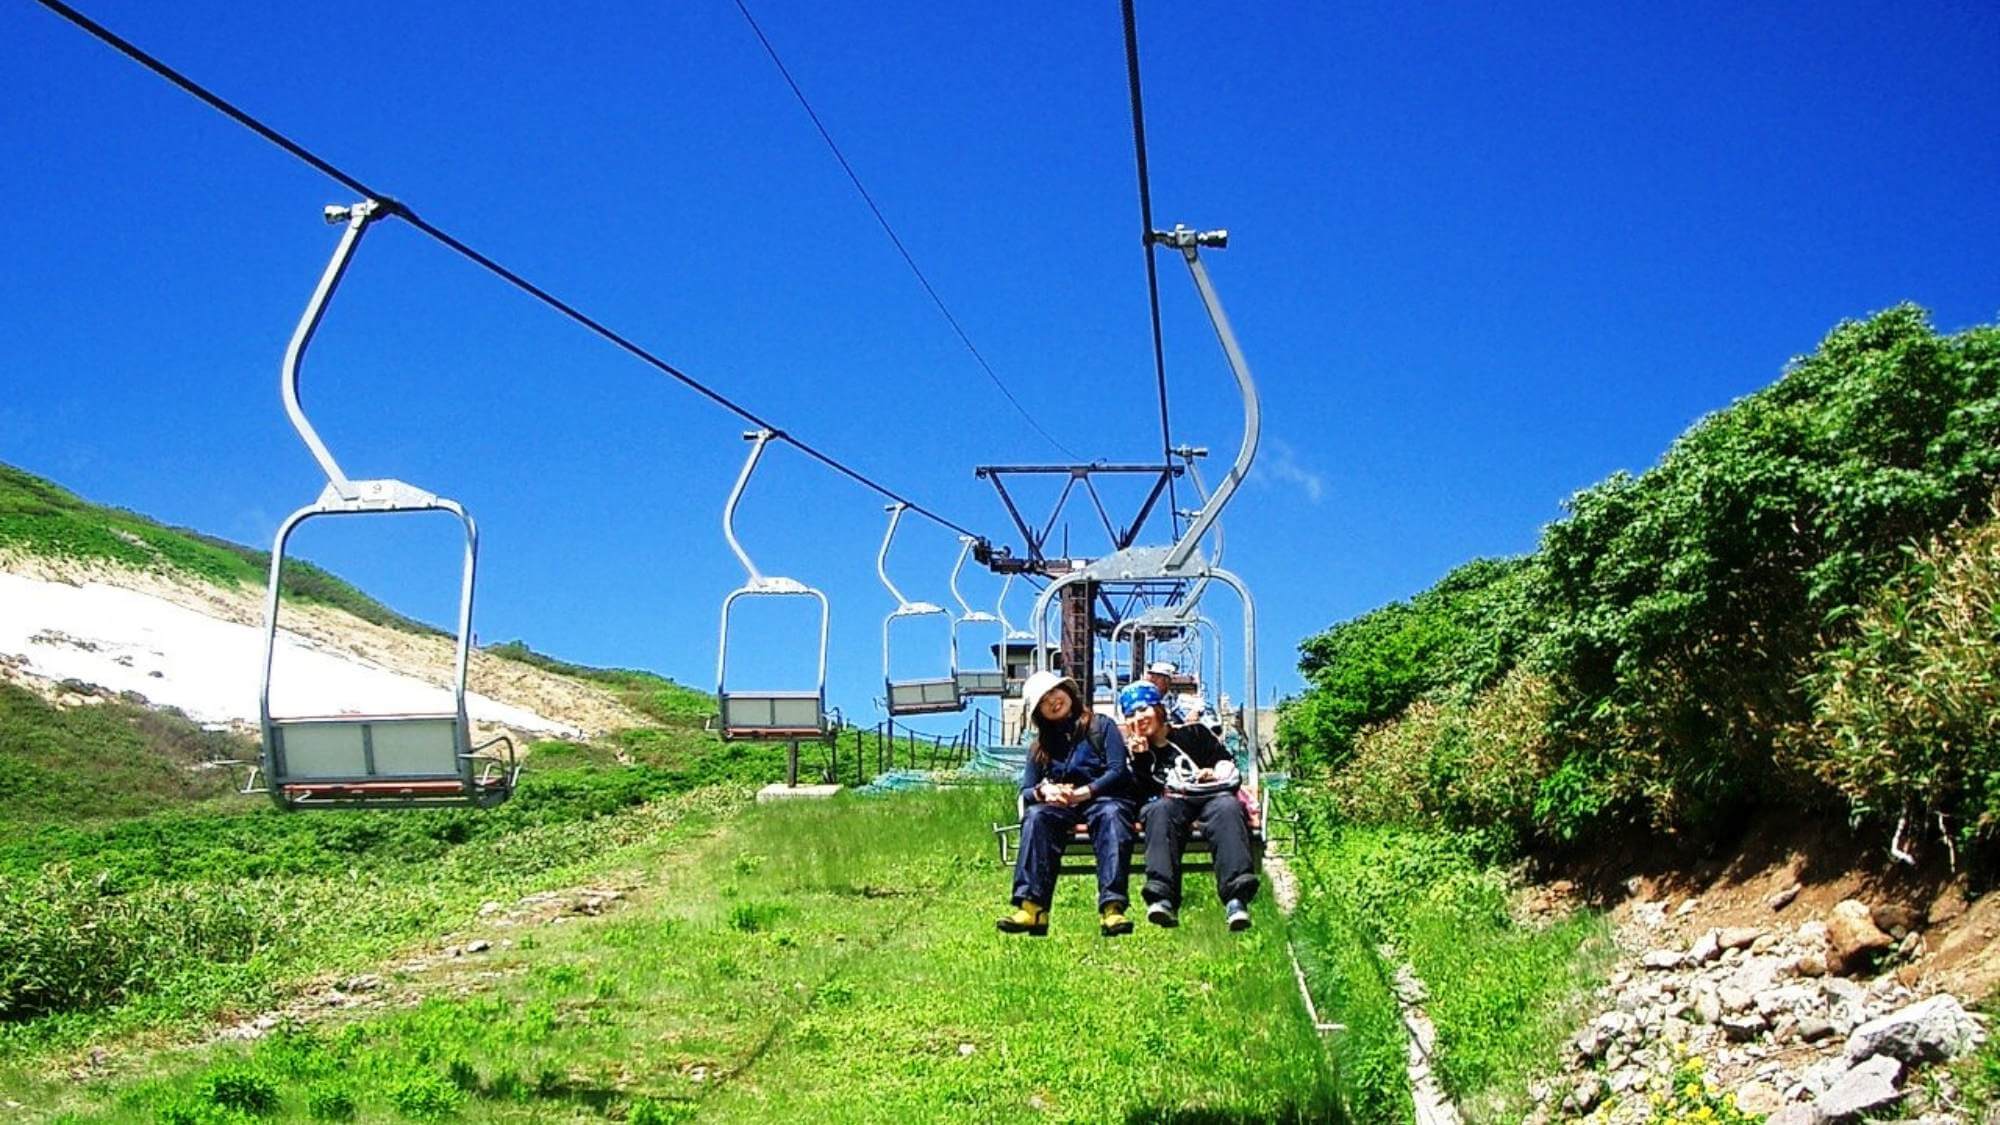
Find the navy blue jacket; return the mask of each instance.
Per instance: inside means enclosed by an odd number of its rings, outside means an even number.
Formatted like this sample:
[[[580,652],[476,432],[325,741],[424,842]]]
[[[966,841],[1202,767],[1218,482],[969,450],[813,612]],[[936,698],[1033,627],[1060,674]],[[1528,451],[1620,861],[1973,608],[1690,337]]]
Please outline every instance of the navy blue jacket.
[[[1075,727],[1066,724],[1063,730],[1044,738],[1049,761],[1046,768],[1039,765],[1032,751],[1028,756],[1021,785],[1022,798],[1028,803],[1035,803],[1034,789],[1044,780],[1073,785],[1088,785],[1095,797],[1131,798],[1131,779],[1124,740],[1117,724],[1104,715],[1092,715],[1090,730],[1095,737],[1074,737]]]

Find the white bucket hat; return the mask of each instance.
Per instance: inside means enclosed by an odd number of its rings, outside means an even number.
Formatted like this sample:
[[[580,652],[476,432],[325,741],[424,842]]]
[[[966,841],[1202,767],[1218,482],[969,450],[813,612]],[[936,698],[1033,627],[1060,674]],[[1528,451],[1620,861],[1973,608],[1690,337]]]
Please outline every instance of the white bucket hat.
[[[1178,674],[1179,669],[1175,663],[1168,661],[1157,661],[1148,665],[1145,671],[1149,674],[1157,674],[1172,676]]]
[[[1035,672],[1024,682],[1022,692],[1023,703],[1026,714],[1032,715],[1037,712],[1042,698],[1051,690],[1065,682],[1066,677],[1054,671],[1046,670]]]

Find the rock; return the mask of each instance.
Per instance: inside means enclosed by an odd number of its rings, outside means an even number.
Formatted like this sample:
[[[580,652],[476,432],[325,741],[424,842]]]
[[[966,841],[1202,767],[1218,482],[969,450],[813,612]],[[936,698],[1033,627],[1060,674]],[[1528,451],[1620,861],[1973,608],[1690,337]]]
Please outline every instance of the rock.
[[[1564,1101],[1565,1110],[1578,1116],[1587,1115],[1601,1102],[1607,1092],[1605,1080],[1595,1073],[1589,1073],[1578,1078]]]
[[[1765,1125],[1823,1125],[1824,1117],[1811,1103],[1794,1103],[1785,1106],[1776,1113],[1766,1119]]]
[[[1768,1028],[1768,1024],[1764,1016],[1754,1013],[1746,1013],[1738,1015],[1729,1015],[1722,1018],[1721,1025],[1724,1032],[1732,1041],[1747,1042],[1754,1039]]]
[[[1700,900],[1696,898],[1689,898],[1682,901],[1675,912],[1675,918],[1686,917],[1700,907]]]
[[[1848,1038],[1844,1055],[1853,1062],[1884,1056],[1911,1063],[1950,1060],[1970,1048],[1981,1035],[1978,1025],[1953,996],[1941,994],[1859,1025]]]
[[[1664,925],[1666,918],[1666,907],[1664,903],[1656,902],[1637,903],[1633,908],[1632,913],[1633,919],[1646,927],[1656,929]]]
[[[361,974],[344,979],[339,986],[341,990],[352,993],[365,993],[379,990],[384,984],[383,978],[375,974]]]
[[[1722,1015],[1722,1005],[1716,990],[1711,987],[1704,987],[1696,993],[1693,1010],[1700,1022],[1712,1025],[1718,1023]]]
[[[1798,1037],[1802,1040],[1809,1043],[1817,1042],[1831,1036],[1834,1032],[1833,1024],[1822,1018],[1809,1016],[1801,1019],[1796,1029]]]
[[[1817,952],[1809,952],[1801,955],[1794,963],[1793,970],[1800,977],[1815,978],[1824,976],[1828,968],[1825,957]]]
[[[1826,1120],[1837,1122],[1850,1120],[1870,1111],[1880,1109],[1895,1103],[1902,1096],[1895,1084],[1902,1071],[1902,1063],[1890,1056],[1876,1056],[1856,1065],[1834,1080],[1828,1090],[1815,1101],[1814,1106]]]
[[[1784,1105],[1780,1092],[1765,1082],[1753,1080],[1737,1088],[1735,1096],[1738,1108],[1748,1114],[1767,1116],[1776,1112]]]
[[[1916,930],[1910,930],[1903,934],[1897,946],[1897,954],[1906,959],[1915,957],[1921,949],[1922,938]]]
[[[1718,944],[1725,950],[1746,948],[1764,935],[1764,931],[1756,927],[1729,927],[1717,931]]]
[[[1748,990],[1732,984],[1724,986],[1717,992],[1721,1007],[1725,1013],[1737,1013],[1750,1009],[1754,1003],[1754,994]]]
[[[1900,941],[1914,929],[1915,913],[1909,908],[1899,904],[1885,903],[1873,906],[1870,911],[1870,918],[1874,925],[1895,940]]]
[[[505,908],[500,902],[490,900],[482,903],[478,910],[478,916],[484,918],[500,912]]]
[[[490,941],[483,939],[477,939],[467,944],[465,948],[466,952],[471,953],[481,953],[490,950],[492,946]]]
[[[1680,952],[1664,949],[1655,949],[1644,954],[1641,958],[1641,965],[1647,969],[1657,971],[1668,971],[1682,967],[1684,956]]]
[[[1833,954],[1830,966],[1849,974],[1864,968],[1872,957],[1891,946],[1893,940],[1874,925],[1868,907],[1858,900],[1848,899],[1836,905],[1827,923],[1828,935]]]
[[[1774,911],[1781,911],[1795,900],[1802,889],[1800,885],[1796,883],[1775,893],[1767,899],[1767,905]]]
[[[1687,962],[1694,965],[1706,964],[1715,960],[1720,956],[1721,948],[1717,931],[1711,929],[1697,939],[1686,955]]]

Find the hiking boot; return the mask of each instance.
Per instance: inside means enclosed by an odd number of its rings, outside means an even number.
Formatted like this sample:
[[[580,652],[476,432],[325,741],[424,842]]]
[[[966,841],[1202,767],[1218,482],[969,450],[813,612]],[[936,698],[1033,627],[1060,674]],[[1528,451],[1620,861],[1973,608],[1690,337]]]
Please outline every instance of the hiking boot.
[[[1178,925],[1177,910],[1173,904],[1165,900],[1156,900],[1148,905],[1146,916],[1151,923],[1164,928],[1172,928]]]
[[[1233,932],[1249,929],[1252,923],[1251,915],[1246,904],[1241,899],[1231,899],[1224,905],[1225,917],[1228,928]]]
[[[1100,927],[1101,933],[1106,937],[1130,934],[1135,926],[1125,913],[1126,906],[1116,903],[1111,903],[1101,907]]]
[[[1022,902],[1013,913],[998,920],[995,925],[999,931],[1005,933],[1026,933],[1032,936],[1047,936],[1049,910],[1030,902]]]

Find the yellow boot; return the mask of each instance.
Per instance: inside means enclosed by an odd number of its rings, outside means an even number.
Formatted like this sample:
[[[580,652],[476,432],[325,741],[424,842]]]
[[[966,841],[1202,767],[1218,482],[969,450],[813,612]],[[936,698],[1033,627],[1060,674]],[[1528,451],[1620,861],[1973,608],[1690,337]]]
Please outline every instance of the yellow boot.
[[[1116,936],[1130,934],[1134,928],[1132,921],[1127,917],[1124,906],[1116,903],[1107,903],[1100,910],[1100,929],[1103,936]]]
[[[1026,933],[1032,936],[1046,936],[1048,932],[1049,909],[1023,900],[1012,914],[998,920],[996,926],[999,931],[1006,933]]]

